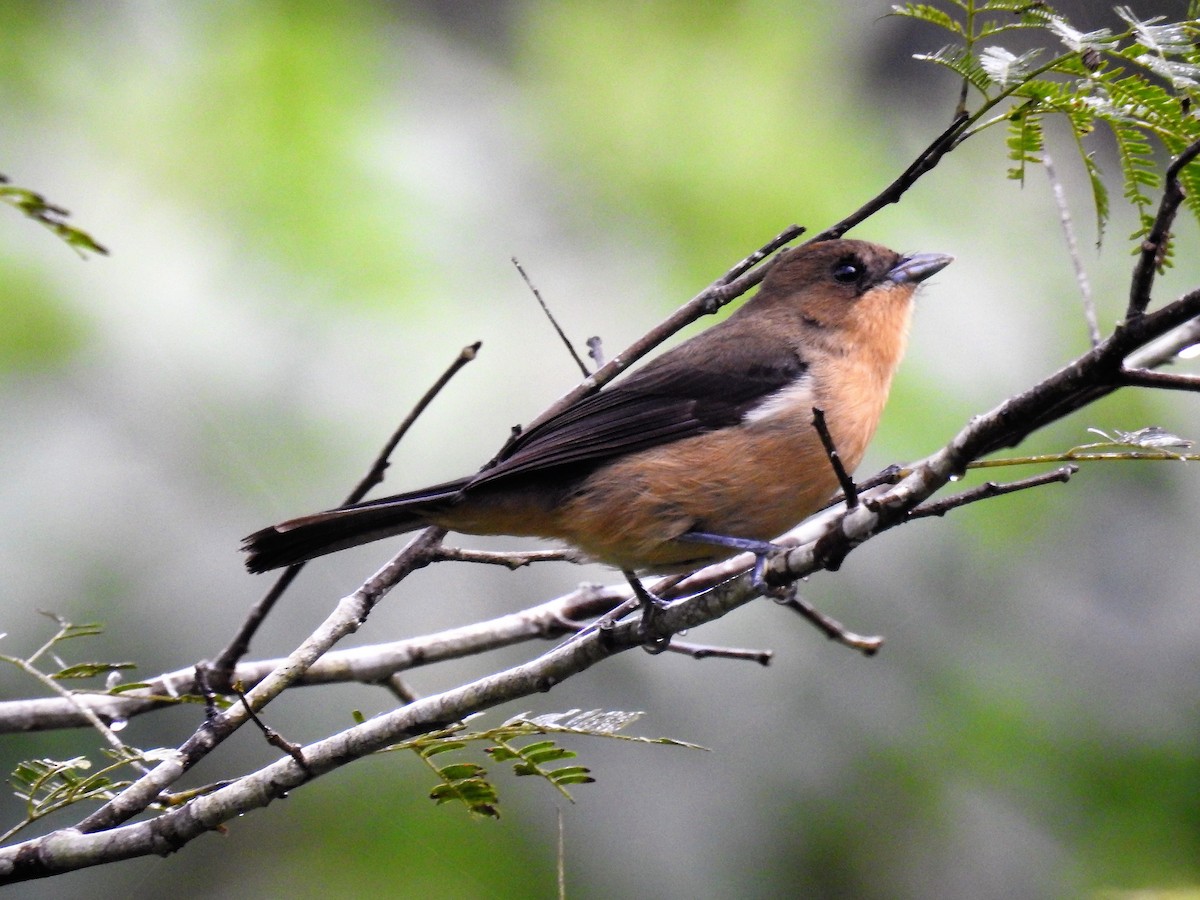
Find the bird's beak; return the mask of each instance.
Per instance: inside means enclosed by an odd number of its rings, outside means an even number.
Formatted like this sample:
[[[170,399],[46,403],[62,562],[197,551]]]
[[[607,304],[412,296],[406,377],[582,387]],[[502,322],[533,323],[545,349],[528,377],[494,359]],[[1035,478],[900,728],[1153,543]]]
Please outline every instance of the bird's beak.
[[[897,284],[918,283],[940,271],[953,261],[954,257],[950,255],[937,253],[917,253],[906,255],[887,275],[887,279]]]

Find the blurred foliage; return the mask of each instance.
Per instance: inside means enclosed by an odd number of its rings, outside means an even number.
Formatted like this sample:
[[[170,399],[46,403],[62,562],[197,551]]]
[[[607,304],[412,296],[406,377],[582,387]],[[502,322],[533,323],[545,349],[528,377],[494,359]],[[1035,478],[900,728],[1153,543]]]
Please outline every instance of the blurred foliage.
[[[615,14],[610,3],[524,5],[518,29],[518,67],[546,111],[538,123],[564,168],[608,204],[647,219],[672,241],[671,253],[696,272],[712,271],[716,260],[734,261],[741,254],[730,249],[757,246],[789,222],[823,227],[866,198],[849,186],[873,182],[866,176],[878,171],[880,187],[886,179],[878,123],[857,120],[851,128],[855,69],[841,65],[835,19],[816,15],[806,5],[759,1],[711,6],[701,16],[687,3],[631,4]],[[804,161],[820,160],[820,177],[813,177]],[[753,52],[729,52],[733,48],[753,48]],[[824,74],[836,67],[837,79]]]
[[[1083,144],[1100,123],[1108,127],[1118,151],[1125,199],[1137,208],[1139,226],[1130,239],[1139,243],[1153,228],[1157,193],[1162,184],[1150,140],[1157,139],[1174,156],[1200,138],[1200,121],[1190,111],[1200,98],[1200,23],[1192,19],[1177,22],[1160,15],[1141,20],[1127,7],[1116,7],[1126,27],[1120,33],[1104,27],[1083,33],[1047,4],[993,0],[952,0],[948,7],[955,15],[927,4],[908,3],[895,6],[896,14],[930,23],[948,32],[954,43],[917,58],[946,66],[965,80],[961,110],[966,114],[968,86],[982,97],[982,106],[970,112],[969,132],[1008,122],[1010,177],[1024,183],[1028,164],[1041,164],[1046,142],[1043,120],[1052,115],[1067,119],[1092,190],[1099,242],[1109,218],[1108,189],[1093,152]],[[1036,47],[1017,54],[995,42],[982,45],[1016,30],[1037,31],[1066,51],[1052,55],[1046,47]],[[1200,174],[1188,166],[1178,176],[1194,214],[1200,216]],[[1010,100],[1012,106],[991,117],[990,110]],[[1169,245],[1160,261],[1165,264],[1171,255]]]
[[[0,251],[0,265],[4,272],[4,284],[1,290],[4,325],[0,330],[0,374],[58,366],[68,360],[86,342],[87,324],[67,306],[41,272],[27,262],[11,258],[10,254]]]

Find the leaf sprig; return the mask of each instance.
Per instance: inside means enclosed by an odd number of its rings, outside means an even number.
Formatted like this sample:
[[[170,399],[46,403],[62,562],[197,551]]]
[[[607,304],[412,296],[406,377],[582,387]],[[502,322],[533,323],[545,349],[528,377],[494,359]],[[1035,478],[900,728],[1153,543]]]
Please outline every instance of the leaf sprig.
[[[594,782],[590,769],[581,765],[553,766],[557,762],[577,758],[576,753],[558,745],[555,740],[539,740],[524,744],[515,743],[522,739],[553,734],[599,737],[641,743],[697,749],[706,749],[695,744],[668,738],[650,738],[616,733],[642,717],[642,712],[589,710],[574,710],[531,717],[525,712],[492,729],[470,732],[463,725],[424,735],[394,746],[388,750],[411,749],[434,771],[440,782],[430,791],[430,798],[438,804],[461,802],[471,815],[499,819],[499,794],[483,766],[470,762],[457,761],[442,765],[434,758],[446,753],[463,750],[471,743],[485,742],[493,745],[483,749],[495,763],[511,763],[514,775],[540,777],[574,803],[567,786]]]
[[[31,190],[11,185],[7,177],[0,174],[0,200],[25,214],[29,218],[40,223],[55,234],[82,257],[86,259],[86,252],[108,255],[108,251],[86,232],[67,223],[68,210],[51,203],[41,194]]]
[[[1023,182],[1028,165],[1041,163],[1045,147],[1044,118],[1056,114],[1067,121],[1090,182],[1099,244],[1110,214],[1108,193],[1093,151],[1088,150],[1086,139],[1102,124],[1112,135],[1122,176],[1124,198],[1137,209],[1139,225],[1130,238],[1139,244],[1153,227],[1153,194],[1162,183],[1154,158],[1154,142],[1174,156],[1200,138],[1200,120],[1195,113],[1200,96],[1200,3],[1193,2],[1184,21],[1167,22],[1163,16],[1140,20],[1125,6],[1115,10],[1128,27],[1116,33],[1108,28],[1085,32],[1073,26],[1047,3],[1006,0],[946,0],[953,13],[929,4],[906,3],[893,6],[893,14],[923,21],[950,33],[955,43],[915,57],[948,68],[964,80],[958,112],[969,116],[956,142],[1003,122],[1008,128],[1009,177]],[[1054,42],[1017,54],[994,41],[998,36],[1017,30],[1043,30]],[[1200,166],[1185,167],[1180,179],[1192,212],[1200,219]],[[979,96],[979,108],[970,113],[967,102],[972,90]],[[1065,46],[1067,50],[1046,58],[1055,46]],[[1169,263],[1169,249],[1159,264]]]

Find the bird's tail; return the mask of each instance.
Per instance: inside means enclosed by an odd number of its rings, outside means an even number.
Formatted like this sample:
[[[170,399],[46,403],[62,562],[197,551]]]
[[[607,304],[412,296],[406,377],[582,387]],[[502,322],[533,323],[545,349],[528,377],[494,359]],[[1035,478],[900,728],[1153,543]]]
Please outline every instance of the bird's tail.
[[[445,484],[410,494],[399,495],[347,506],[290,520],[258,531],[244,539],[242,550],[248,554],[244,564],[251,573],[259,573],[305,561],[340,550],[411,531],[434,523],[433,517],[450,506],[466,484],[465,480]]]

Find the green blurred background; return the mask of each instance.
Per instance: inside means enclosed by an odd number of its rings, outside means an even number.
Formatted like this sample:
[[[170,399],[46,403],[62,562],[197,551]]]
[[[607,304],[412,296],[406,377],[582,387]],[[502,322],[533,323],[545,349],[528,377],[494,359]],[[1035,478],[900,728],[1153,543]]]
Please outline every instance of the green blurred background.
[[[791,221],[820,230],[881,189],[949,120],[958,92],[952,77],[910,57],[946,43],[941,33],[885,16],[888,2],[590,3],[16,2],[0,2],[0,172],[63,205],[112,255],[83,261],[42,229],[0,208],[0,625],[5,653],[29,653],[51,630],[37,609],[109,626],[73,659],[136,659],[145,676],[215,654],[266,583],[242,572],[237,539],[268,522],[338,502],[412,403],[465,343],[483,339],[482,357],[459,376],[400,449],[387,485],[394,490],[463,474],[487,459],[508,432],[571,386],[577,374],[509,261],[518,256],[575,340],[599,333],[612,353]],[[813,578],[805,596],[855,629],[887,635],[884,652],[868,661],[832,644],[773,604],[760,602],[690,636],[692,640],[776,650],[771,667],[630,653],[504,713],[602,707],[648,711],[638,730],[703,743],[712,753],[596,743],[576,745],[599,779],[563,810],[568,894],[577,897],[1030,897],[1200,885],[1200,469],[1194,463],[1093,465],[1071,481],[898,530],[855,552],[838,575]],[[175,896],[551,896],[560,799],[546,786],[499,777],[505,818],[481,823],[425,800],[431,779],[418,760],[393,754],[342,770],[165,858],[132,861],[13,889],[11,897]],[[959,257],[923,293],[909,354],[865,470],[930,453],[961,425],[1085,349],[1087,337],[1047,180],[1035,169],[1024,189],[1004,179],[1003,134],[978,137],[855,236]],[[353,642],[380,642],[509,611],[611,573],[556,565],[515,573],[448,565],[417,574],[377,610]],[[379,544],[314,564],[255,643],[255,656],[284,654],[395,547]],[[1029,451],[1058,451],[1090,440],[1086,427],[1133,429],[1154,423],[1200,439],[1196,397],[1125,392],[1033,438]],[[1133,217],[1119,210],[1101,255],[1070,143],[1054,139],[1105,326],[1124,308]],[[393,704],[379,688],[298,689],[270,708],[269,722],[293,741],[310,741]],[[0,761],[88,752],[98,740],[87,732],[3,738]],[[136,720],[123,733],[140,747],[175,746],[198,722],[191,708]],[[196,783],[234,775],[275,755],[248,732],[201,766]],[[529,657],[537,646],[413,674],[424,693]],[[1164,299],[1200,283],[1195,223],[1185,223]],[[1059,3],[1087,28],[1108,22],[1107,3]],[[0,667],[3,698],[38,695],[31,681]],[[1182,16],[1187,4],[1162,0],[1134,8]],[[3,821],[17,817],[17,801],[1,797]],[[1101,165],[1117,170],[1102,139]]]

